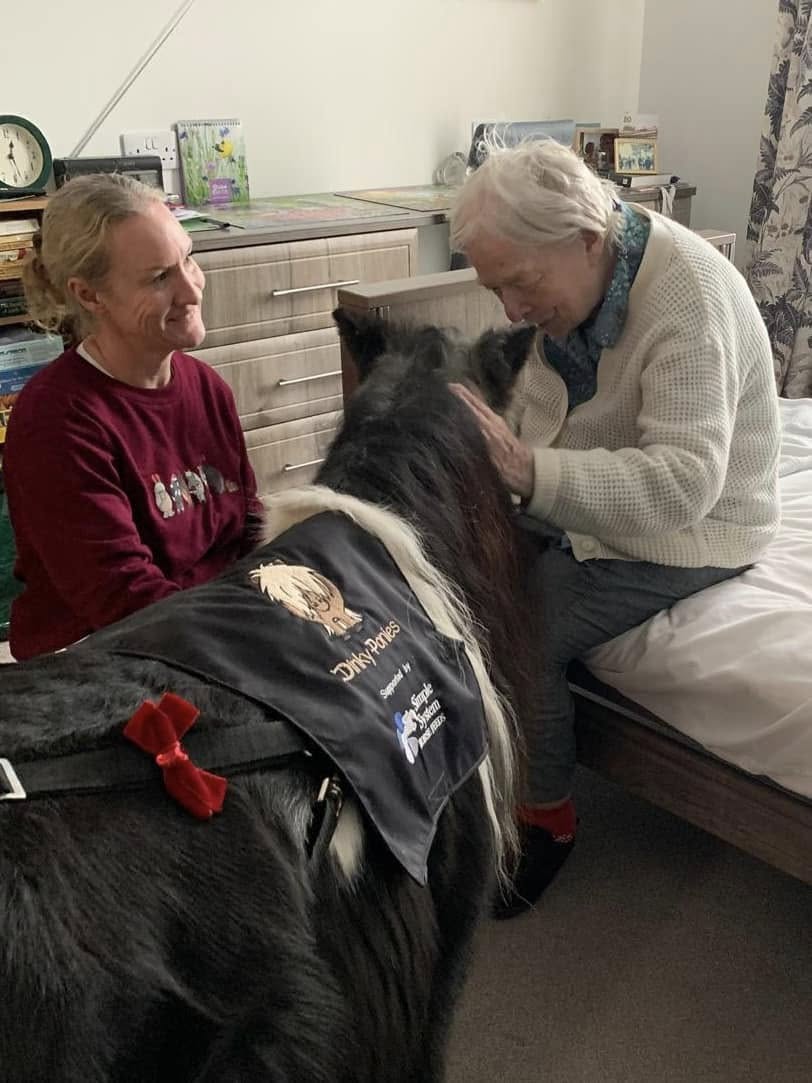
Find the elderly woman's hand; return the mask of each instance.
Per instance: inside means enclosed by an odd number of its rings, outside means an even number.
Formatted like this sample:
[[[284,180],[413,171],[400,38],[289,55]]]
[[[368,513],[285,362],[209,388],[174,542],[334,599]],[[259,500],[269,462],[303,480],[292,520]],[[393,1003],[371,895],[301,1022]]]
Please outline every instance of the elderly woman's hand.
[[[478,396],[461,384],[451,384],[451,388],[471,409],[485,438],[491,458],[505,484],[511,491],[524,499],[528,499],[532,495],[535,481],[534,461],[531,450],[512,433],[502,417],[493,412]]]

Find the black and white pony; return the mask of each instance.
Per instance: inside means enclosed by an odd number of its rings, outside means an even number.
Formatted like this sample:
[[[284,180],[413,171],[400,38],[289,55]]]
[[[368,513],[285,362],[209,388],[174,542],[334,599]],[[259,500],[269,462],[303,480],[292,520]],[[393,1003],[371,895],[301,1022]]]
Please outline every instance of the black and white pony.
[[[200,824],[170,799],[158,778],[138,787],[0,802],[0,1079],[15,1083],[223,1083],[261,1080],[282,1083],[430,1083],[442,1079],[445,1040],[474,930],[510,846],[514,758],[507,700],[521,692],[517,573],[510,504],[468,408],[446,387],[449,379],[474,379],[490,402],[504,407],[533,335],[525,330],[490,332],[470,346],[435,329],[399,330],[337,310],[336,319],[363,377],[315,485],[279,497],[269,509],[268,537],[323,509],[338,509],[382,540],[439,630],[463,641],[482,693],[489,732],[489,757],[447,803],[430,854],[426,887],[405,873],[351,799],[346,802],[328,853],[321,862],[309,858],[306,843],[319,779],[305,756],[232,777],[222,814]],[[0,670],[0,752],[13,766],[87,750],[123,747],[122,726],[143,702],[171,691],[199,708],[201,730],[226,730],[237,720],[267,722],[267,711],[253,701],[157,661],[124,657],[93,647],[93,636],[78,648]]]

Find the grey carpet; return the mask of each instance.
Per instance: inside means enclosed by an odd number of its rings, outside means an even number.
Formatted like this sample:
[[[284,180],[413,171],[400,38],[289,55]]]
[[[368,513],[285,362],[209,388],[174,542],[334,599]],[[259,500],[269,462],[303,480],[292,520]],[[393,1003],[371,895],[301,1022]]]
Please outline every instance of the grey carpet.
[[[580,771],[576,791],[580,827],[575,852],[535,912],[507,923],[488,922],[480,932],[474,964],[457,1016],[451,1044],[448,1083],[702,1083],[706,1081],[805,1083],[812,1081],[812,889],[584,771]]]

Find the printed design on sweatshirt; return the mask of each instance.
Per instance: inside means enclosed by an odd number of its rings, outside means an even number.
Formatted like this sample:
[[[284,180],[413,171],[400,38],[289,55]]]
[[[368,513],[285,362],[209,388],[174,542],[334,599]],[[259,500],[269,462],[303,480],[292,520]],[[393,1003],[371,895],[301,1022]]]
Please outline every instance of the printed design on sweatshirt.
[[[214,466],[203,461],[194,467],[170,473],[167,483],[158,473],[151,474],[151,479],[155,504],[164,520],[183,513],[193,505],[206,503],[210,498],[221,494],[238,492],[240,488],[238,484],[228,479]]]

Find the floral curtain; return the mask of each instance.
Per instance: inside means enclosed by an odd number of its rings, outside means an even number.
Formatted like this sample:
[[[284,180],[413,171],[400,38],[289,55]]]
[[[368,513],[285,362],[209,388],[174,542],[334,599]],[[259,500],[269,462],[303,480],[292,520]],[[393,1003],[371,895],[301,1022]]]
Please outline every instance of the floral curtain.
[[[764,318],[772,344],[778,394],[790,397],[812,396],[812,219],[810,212],[812,181],[812,0],[780,0],[777,33],[747,233],[748,247],[747,279]]]

